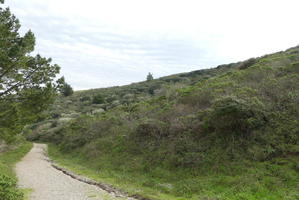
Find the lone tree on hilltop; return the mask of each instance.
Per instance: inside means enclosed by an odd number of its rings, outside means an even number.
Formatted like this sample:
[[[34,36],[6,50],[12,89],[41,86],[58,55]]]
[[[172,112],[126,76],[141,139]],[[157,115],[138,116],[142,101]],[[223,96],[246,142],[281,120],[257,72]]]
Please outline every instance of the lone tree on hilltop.
[[[150,81],[154,79],[153,76],[153,74],[149,72],[146,79],[148,81]]]

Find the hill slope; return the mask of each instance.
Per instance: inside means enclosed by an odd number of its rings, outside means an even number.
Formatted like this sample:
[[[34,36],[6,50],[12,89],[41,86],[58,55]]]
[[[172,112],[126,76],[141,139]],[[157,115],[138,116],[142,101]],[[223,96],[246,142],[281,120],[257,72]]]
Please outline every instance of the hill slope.
[[[52,155],[65,163],[80,165],[81,169],[100,171],[95,177],[117,185],[132,193],[139,193],[155,199],[282,199],[299,199],[298,191],[299,167],[298,159],[299,115],[299,47],[295,47],[282,52],[276,53],[234,64],[219,66],[218,68],[182,74],[127,86],[78,92],[68,98],[60,97],[50,112],[53,117],[25,129],[28,139],[52,142],[57,148],[53,147]],[[102,97],[100,104],[92,104],[95,93],[101,93]],[[97,108],[97,112],[91,112]]]

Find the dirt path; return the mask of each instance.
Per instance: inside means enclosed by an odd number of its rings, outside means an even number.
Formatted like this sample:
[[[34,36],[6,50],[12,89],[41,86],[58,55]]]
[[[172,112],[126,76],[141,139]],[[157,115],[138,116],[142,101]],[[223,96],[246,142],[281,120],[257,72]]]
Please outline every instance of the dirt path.
[[[117,199],[121,199],[119,198],[113,197],[106,192],[95,186],[90,185],[81,182],[72,178],[53,168],[47,159],[44,153],[46,150],[47,146],[43,144],[34,144],[34,146],[31,150],[16,166],[16,171],[19,181],[19,185],[21,188],[32,189],[30,196],[30,200],[96,200]]]

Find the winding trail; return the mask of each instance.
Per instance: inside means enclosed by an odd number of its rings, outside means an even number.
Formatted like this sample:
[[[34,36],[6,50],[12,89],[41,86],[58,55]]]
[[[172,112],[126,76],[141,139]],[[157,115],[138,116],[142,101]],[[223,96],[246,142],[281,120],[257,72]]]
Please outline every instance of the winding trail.
[[[29,199],[32,200],[95,200],[118,199],[125,199],[121,198],[114,197],[105,191],[95,186],[84,183],[70,177],[52,167],[50,162],[47,161],[47,157],[45,155],[45,151],[47,150],[47,146],[44,144],[35,144],[31,150],[16,166],[16,172],[19,182],[19,187],[28,189],[32,189]]]

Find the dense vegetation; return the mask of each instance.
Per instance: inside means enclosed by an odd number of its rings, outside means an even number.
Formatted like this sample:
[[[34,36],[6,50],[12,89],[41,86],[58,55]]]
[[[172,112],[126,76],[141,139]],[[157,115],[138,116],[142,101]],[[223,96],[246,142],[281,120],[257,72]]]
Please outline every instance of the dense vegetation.
[[[16,187],[16,179],[15,174],[13,170],[14,168],[14,164],[18,161],[31,149],[32,145],[33,144],[27,143],[21,140],[15,141],[14,146],[14,147],[5,152],[0,153],[0,199],[3,200],[20,200],[24,198],[24,194]]]
[[[46,120],[26,128],[25,133],[29,139],[50,142],[54,145],[50,153],[62,163],[98,179],[114,184],[132,193],[140,193],[154,199],[255,199],[275,200],[286,199],[299,199],[298,187],[299,173],[298,151],[299,121],[299,46],[285,51],[250,59],[242,62],[219,66],[213,69],[196,71],[133,84],[126,86],[75,92],[71,97],[59,97],[54,105],[48,112],[50,117]]]
[[[202,80],[204,80],[214,76],[217,74],[221,74],[229,71],[237,67],[241,63],[234,63],[226,65],[221,65],[216,68],[201,70],[164,77],[148,81],[141,82],[119,87],[119,86],[107,88],[94,89],[82,91],[77,91],[73,94],[66,97],[62,96],[58,97],[55,103],[49,111],[52,119],[61,118],[66,120],[68,119],[76,117],[82,114],[94,114],[109,110],[121,105],[132,105],[135,103],[148,100],[158,96],[169,95],[175,90],[188,86],[193,85]]]

